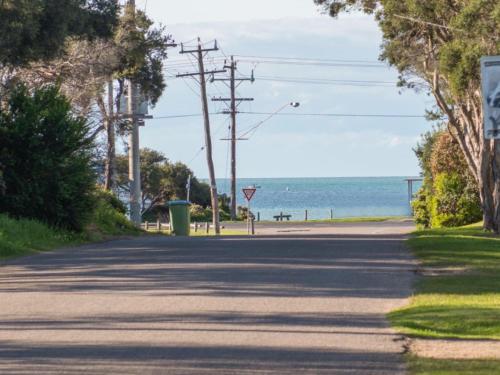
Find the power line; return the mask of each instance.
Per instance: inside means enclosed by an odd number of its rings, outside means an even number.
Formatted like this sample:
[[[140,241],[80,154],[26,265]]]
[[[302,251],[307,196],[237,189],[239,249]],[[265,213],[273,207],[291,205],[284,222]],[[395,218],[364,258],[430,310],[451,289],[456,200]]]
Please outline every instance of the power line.
[[[350,86],[373,87],[395,87],[397,84],[397,82],[383,81],[373,81],[343,80],[312,78],[301,77],[297,78],[291,77],[258,76],[259,79],[264,81],[281,82],[289,83],[331,85]]]
[[[235,57],[240,57],[246,59],[263,59],[270,60],[268,59],[277,60],[283,60],[288,61],[292,60],[301,61],[319,62],[340,63],[365,63],[385,65],[383,62],[374,60],[354,59],[335,59],[313,58],[292,57],[274,56],[266,56],[244,55],[235,55]]]
[[[278,113],[277,116],[294,116],[298,117],[303,116],[330,117],[343,117],[384,118],[426,118],[426,115],[417,115],[395,114],[365,114],[343,113]],[[198,114],[187,114],[173,115],[155,116],[152,120],[169,119],[184,118],[195,117],[199,117],[203,115],[200,113]],[[266,112],[244,111],[237,112],[241,114],[252,115],[270,115],[274,112]],[[210,113],[210,115],[227,115],[227,113],[219,112],[217,113]]]
[[[386,118],[426,118],[426,115],[416,115],[394,114],[364,114],[342,113],[278,113],[274,115],[281,116],[294,116],[298,117],[303,116],[329,117],[363,117]],[[256,115],[268,115],[275,114],[272,112],[243,112],[242,110],[241,114]]]

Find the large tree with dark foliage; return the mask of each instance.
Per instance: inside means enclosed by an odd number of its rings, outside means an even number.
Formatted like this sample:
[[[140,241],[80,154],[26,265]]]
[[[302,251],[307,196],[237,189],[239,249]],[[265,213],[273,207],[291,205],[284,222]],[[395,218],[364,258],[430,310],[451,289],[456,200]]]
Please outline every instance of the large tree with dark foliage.
[[[67,37],[81,37],[93,39],[99,37],[110,38],[116,25],[118,7],[117,0],[0,0],[0,65],[10,65],[17,66],[24,65],[30,62],[40,60],[46,60],[56,57],[63,49]]]
[[[0,195],[0,212],[6,213],[13,217],[37,219],[54,226],[78,231],[84,228],[87,219],[92,212],[94,200],[95,178],[91,163],[94,146],[89,137],[89,127],[85,119],[72,116],[70,103],[54,87],[42,88],[31,93],[25,88],[20,86],[10,93],[5,108],[0,109],[0,162],[3,168],[4,190],[5,194]]]
[[[145,148],[140,150],[141,165],[142,207],[142,214],[144,215],[158,206],[165,206],[169,200],[178,199],[186,199],[187,192],[186,185],[191,175],[191,191],[190,200],[194,203],[199,205],[205,207],[210,205],[210,193],[209,186],[205,183],[201,182],[196,178],[191,170],[184,163],[171,163],[164,154],[155,150]],[[128,167],[128,156],[122,155],[117,158],[118,186],[121,192],[129,193]]]
[[[444,118],[444,123],[464,154],[465,160],[479,188],[485,229],[500,232],[500,141],[485,140],[484,134],[482,96],[480,86],[480,58],[484,55],[500,55],[500,2],[493,0],[353,0],[313,0],[318,4],[324,6],[334,18],[342,12],[361,11],[375,15],[383,34],[383,39],[381,59],[398,69],[401,74],[401,85],[415,87],[417,82],[424,82],[424,88],[435,97],[437,107],[429,115],[435,118]]]

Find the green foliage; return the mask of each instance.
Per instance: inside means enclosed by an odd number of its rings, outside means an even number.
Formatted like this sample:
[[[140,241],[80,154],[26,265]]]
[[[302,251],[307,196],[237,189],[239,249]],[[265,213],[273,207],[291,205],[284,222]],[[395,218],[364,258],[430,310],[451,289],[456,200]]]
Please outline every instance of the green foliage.
[[[83,233],[77,233],[51,227],[38,221],[29,219],[14,219],[2,214],[0,216],[0,259],[25,255],[40,251],[46,251],[65,246],[78,245],[90,240],[99,240],[108,236],[121,235],[136,235],[141,232],[134,227],[124,214],[123,205],[117,198],[110,193],[99,190],[96,194],[97,202],[91,216],[91,221]]]
[[[423,186],[417,193],[416,197],[412,203],[412,207],[413,209],[415,222],[418,227],[425,228],[431,228],[431,213],[430,209],[431,205],[431,194],[427,188],[428,184],[424,182]]]
[[[120,62],[118,71],[116,73],[117,78],[122,81],[125,79],[131,79],[139,85],[143,93],[148,99],[152,105],[155,105],[162,94],[166,86],[164,81],[163,66],[163,61],[167,56],[167,46],[172,36],[166,34],[164,27],[154,28],[153,21],[148,18],[144,12],[138,11],[134,14],[130,7],[126,7],[124,13],[120,19],[118,27],[115,36],[115,43],[116,47],[120,53]]]
[[[496,375],[500,374],[500,360],[460,360],[424,358],[413,356],[409,356],[409,370],[410,374],[441,375]]]
[[[447,227],[456,227],[476,222],[481,219],[482,214],[477,193],[468,186],[466,180],[455,171],[454,173],[443,173],[439,174],[434,178],[433,195],[431,199],[431,225],[434,228]]]
[[[190,206],[191,217],[192,221],[197,222],[211,222],[213,217],[212,216],[212,208],[204,208],[201,206],[195,204]],[[220,221],[229,221],[231,218],[228,212],[221,209],[219,212]]]
[[[112,0],[1,0],[0,5],[0,50],[0,65],[23,65],[36,60],[53,58],[63,50],[66,38],[70,36],[91,38],[100,37],[110,37],[117,22],[117,16],[118,6],[116,1]]]
[[[128,211],[126,206],[124,202],[119,199],[113,192],[104,190],[102,189],[98,189],[96,193],[98,201],[102,201],[122,215],[125,215]]]
[[[169,200],[185,200],[187,197],[187,191],[186,187],[189,176],[191,176],[191,192],[190,199],[192,203],[206,207],[210,205],[210,190],[208,185],[199,181],[188,167],[182,163],[172,163],[160,152],[146,148],[140,150],[141,156],[141,177],[143,210],[143,215],[147,215],[153,210],[158,207],[164,207]],[[122,192],[126,193],[129,191],[128,184],[128,157],[124,155],[117,156],[117,182]],[[147,216],[150,220],[154,218]]]
[[[96,207],[93,213],[90,229],[92,235],[96,235],[95,231],[102,235],[110,235],[133,234],[139,233],[139,231],[128,219],[125,215],[126,209],[123,204],[114,194],[100,190],[98,194]]]
[[[483,339],[500,339],[500,321],[498,317],[500,313],[500,239],[483,231],[479,225],[458,228],[420,231],[407,242],[425,269],[439,268],[459,271],[421,278],[417,285],[417,290],[409,306],[390,314],[391,322],[405,333],[421,337]]]
[[[59,94],[57,88],[49,87],[37,90],[32,95],[22,86],[11,92],[6,108],[0,112],[0,159],[3,166],[3,175],[5,186],[5,195],[0,195],[0,212],[7,213],[15,218],[25,218],[36,219],[53,226],[79,231],[83,229],[88,220],[94,206],[95,177],[91,165],[92,152],[94,146],[92,140],[88,138],[89,127],[85,119],[72,116],[70,106],[66,99]]]
[[[424,228],[434,228],[466,225],[481,220],[482,216],[478,189],[474,179],[469,171],[461,150],[448,132],[440,130],[424,134],[423,139],[415,151],[423,171],[424,177],[424,183],[413,203],[414,214],[417,225]]]
[[[195,204],[194,204],[190,206],[191,221],[196,222],[208,222],[212,221],[212,213],[211,209],[202,207],[202,206]]]
[[[50,227],[37,221],[25,219],[16,220],[2,214],[0,217],[0,259],[9,257],[25,255],[37,251],[41,251],[48,250],[70,244],[77,243],[82,240],[80,236],[61,230],[57,230]]]

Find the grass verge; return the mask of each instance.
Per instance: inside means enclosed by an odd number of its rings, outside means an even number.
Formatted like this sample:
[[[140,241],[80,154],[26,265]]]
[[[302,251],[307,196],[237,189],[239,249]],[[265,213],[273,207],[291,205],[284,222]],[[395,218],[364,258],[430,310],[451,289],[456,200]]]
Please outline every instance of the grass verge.
[[[500,238],[483,232],[479,225],[454,229],[419,231],[407,243],[425,268],[439,267],[445,273],[453,267],[458,273],[451,271],[451,275],[423,277],[417,284],[417,293],[412,299],[410,305],[394,312],[389,316],[394,326],[403,332],[412,336],[432,338],[485,339],[500,339]]]
[[[460,339],[477,339],[500,340],[500,238],[483,231],[479,224],[460,228],[418,231],[407,243],[420,261],[424,271],[434,270],[429,274],[424,272],[424,276],[417,282],[415,294],[408,306],[388,314],[392,325],[401,332],[411,337],[421,338]],[[500,361],[490,360],[446,360],[428,359],[409,356],[409,369],[412,374],[500,374]]]
[[[408,368],[410,372],[414,374],[429,375],[493,375],[500,374],[500,361],[492,360],[442,360],[422,358],[414,356],[409,356],[408,361]]]
[[[123,213],[117,210],[106,201],[99,200],[92,217],[91,223],[83,233],[74,233],[67,231],[52,228],[40,222],[34,220],[20,219],[12,219],[5,215],[0,215],[0,259],[6,259],[33,254],[42,251],[46,251],[68,246],[74,246],[86,243],[104,240],[115,236],[130,235],[138,235],[142,232],[135,228],[125,216]]]
[[[55,230],[37,221],[24,219],[16,220],[10,218],[5,215],[0,215],[0,259],[13,257],[27,255],[40,251],[45,251],[64,246],[83,243],[85,240],[84,236],[63,231]]]

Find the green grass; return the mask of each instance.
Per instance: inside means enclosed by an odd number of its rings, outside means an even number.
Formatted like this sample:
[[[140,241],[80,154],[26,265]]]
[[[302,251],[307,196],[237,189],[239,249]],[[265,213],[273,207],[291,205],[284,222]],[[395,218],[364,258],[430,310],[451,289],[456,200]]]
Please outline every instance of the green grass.
[[[416,286],[416,293],[407,307],[393,312],[388,316],[392,323],[398,330],[412,337],[425,338],[481,339],[500,340],[500,237],[484,232],[479,224],[460,228],[419,231],[407,242],[424,268],[455,268],[455,274],[421,277]],[[414,374],[472,374],[476,375],[487,374],[500,374],[500,361],[488,360],[442,360],[421,358],[414,356],[409,356],[408,360],[410,372]]]
[[[409,335],[419,337],[477,339],[500,339],[500,238],[482,231],[479,225],[461,228],[421,231],[407,242],[424,267],[463,267],[463,271],[457,274],[442,276],[428,276],[421,278],[416,287],[416,294],[412,299],[410,305],[394,312],[389,316],[394,326]]]
[[[23,219],[17,220],[10,218],[5,215],[0,215],[0,259],[10,258],[28,255],[43,251],[47,251],[67,246],[74,246],[89,242],[100,241],[114,236],[127,235],[137,235],[142,232],[135,228],[125,216],[113,208],[107,203],[103,201],[99,201],[92,217],[91,223],[83,233],[74,233],[62,230],[50,228],[50,227],[37,221]]]
[[[31,220],[16,220],[9,218],[5,215],[0,215],[0,259],[26,255],[41,251],[45,251],[64,246],[69,245],[82,243],[84,240],[83,236],[74,234],[67,232],[54,230],[39,222]]]
[[[409,356],[408,361],[408,365],[410,373],[424,375],[495,375],[500,374],[500,361],[492,360],[442,360],[422,358],[413,356]]]

